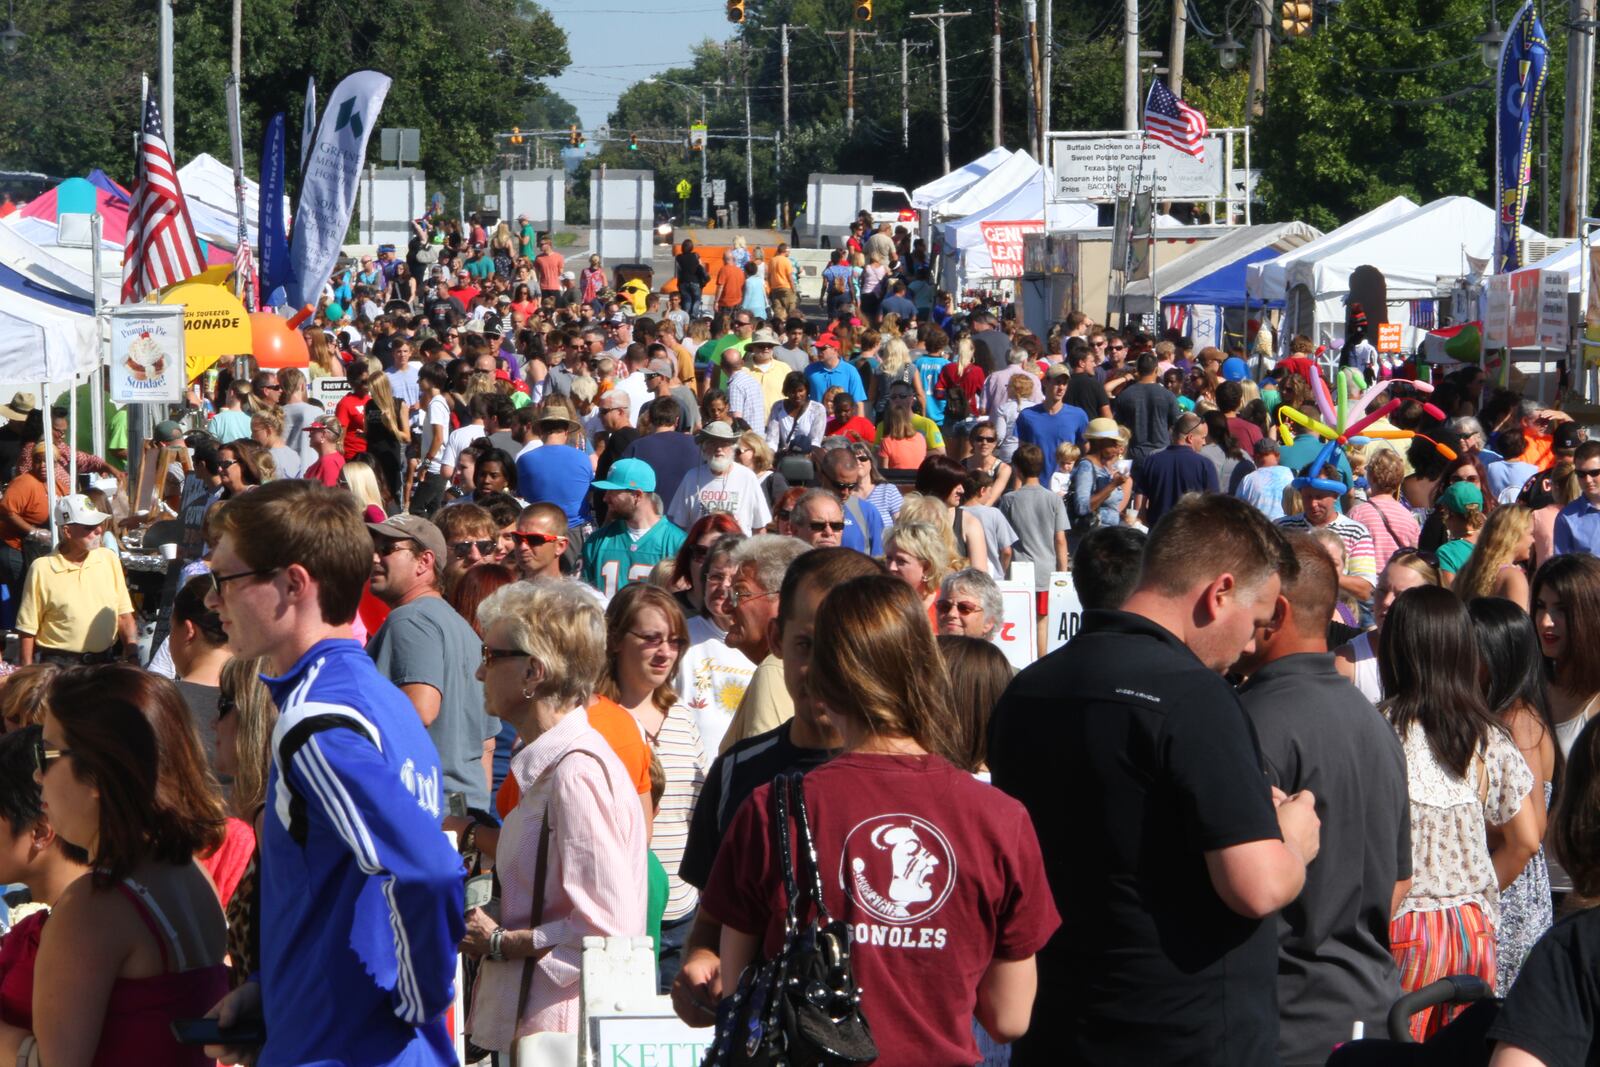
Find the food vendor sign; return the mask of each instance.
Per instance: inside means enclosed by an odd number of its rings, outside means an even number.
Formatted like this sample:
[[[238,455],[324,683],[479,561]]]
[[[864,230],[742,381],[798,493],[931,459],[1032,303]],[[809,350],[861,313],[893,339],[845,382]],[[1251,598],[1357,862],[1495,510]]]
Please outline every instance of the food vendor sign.
[[[110,386],[111,399],[118,403],[143,402],[177,403],[183,401],[185,380],[184,309],[182,305],[134,304],[110,308],[111,325]]]

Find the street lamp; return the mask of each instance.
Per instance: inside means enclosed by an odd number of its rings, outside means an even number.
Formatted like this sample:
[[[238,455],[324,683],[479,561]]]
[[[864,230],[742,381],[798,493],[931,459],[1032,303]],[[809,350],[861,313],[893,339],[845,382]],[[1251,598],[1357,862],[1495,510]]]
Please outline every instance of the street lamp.
[[[1485,32],[1473,39],[1480,47],[1482,60],[1485,66],[1491,70],[1497,70],[1505,36],[1496,16],[1492,13]]]
[[[1219,65],[1223,70],[1232,70],[1237,67],[1241,51],[1241,47],[1237,40],[1232,36],[1231,31],[1225,31],[1224,37],[1216,46]]]
[[[0,49],[5,55],[10,56],[15,54],[26,35],[16,27],[14,16],[14,0],[8,4],[8,19],[6,27],[0,34]]]

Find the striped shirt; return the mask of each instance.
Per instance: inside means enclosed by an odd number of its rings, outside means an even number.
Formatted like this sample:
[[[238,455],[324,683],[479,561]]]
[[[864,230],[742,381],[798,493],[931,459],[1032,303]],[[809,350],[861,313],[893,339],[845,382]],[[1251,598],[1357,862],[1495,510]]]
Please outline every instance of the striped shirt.
[[[743,419],[750,428],[764,429],[768,407],[761,384],[754,375],[741,368],[727,379],[726,388],[729,406],[733,415]]]
[[[1401,548],[1415,548],[1420,538],[1420,527],[1410,508],[1391,495],[1375,495],[1369,500],[1357,505],[1351,509],[1351,519],[1367,527],[1372,536],[1377,564],[1380,568]]]
[[[688,707],[680,702],[671,708],[654,738],[646,736],[662,765],[666,780],[666,786],[651,832],[651,849],[668,873],[669,897],[663,920],[672,921],[683,918],[693,912],[698,898],[697,890],[679,877],[678,873],[688,836],[690,823],[709,765],[695,717]]]
[[[1325,528],[1333,530],[1345,544],[1346,553],[1345,575],[1362,579],[1375,588],[1377,580],[1378,564],[1373,536],[1366,526],[1345,516],[1337,515]],[[1285,530],[1310,533],[1317,528],[1303,515],[1293,515],[1277,520],[1277,524]]]

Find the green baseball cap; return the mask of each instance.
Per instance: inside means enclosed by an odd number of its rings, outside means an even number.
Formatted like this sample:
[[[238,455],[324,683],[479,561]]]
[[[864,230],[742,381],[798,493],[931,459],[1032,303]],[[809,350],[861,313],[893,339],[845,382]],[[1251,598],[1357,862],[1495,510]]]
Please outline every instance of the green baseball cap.
[[[1450,485],[1441,496],[1441,501],[1447,509],[1459,516],[1467,516],[1469,508],[1474,507],[1481,511],[1484,507],[1484,499],[1480,488],[1475,484],[1463,481]]]

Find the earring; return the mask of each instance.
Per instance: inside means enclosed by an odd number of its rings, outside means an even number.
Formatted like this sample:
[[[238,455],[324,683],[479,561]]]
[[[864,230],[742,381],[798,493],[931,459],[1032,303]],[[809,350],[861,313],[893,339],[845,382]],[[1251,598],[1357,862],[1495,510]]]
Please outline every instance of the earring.
[[[534,695],[528,688],[524,688],[521,693],[522,697],[525,699],[531,700]]]

